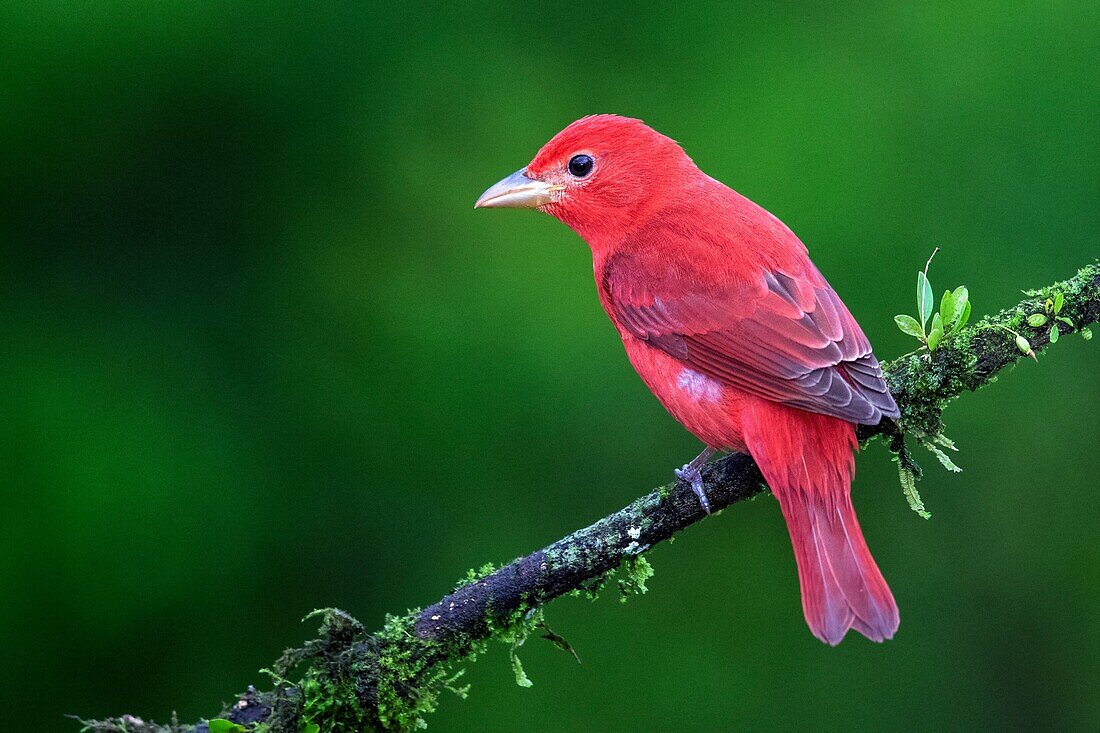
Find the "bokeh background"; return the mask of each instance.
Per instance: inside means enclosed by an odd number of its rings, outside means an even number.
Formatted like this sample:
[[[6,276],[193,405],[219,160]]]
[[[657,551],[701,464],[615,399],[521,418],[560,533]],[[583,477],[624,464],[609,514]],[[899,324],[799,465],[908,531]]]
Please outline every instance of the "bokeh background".
[[[365,3],[5,2],[0,12],[0,142],[2,509],[0,513],[0,671],[6,729],[75,731],[63,714],[198,718],[263,676],[256,671],[315,630],[299,620],[314,607],[341,606],[374,628],[386,613],[434,601],[470,567],[523,554],[607,513],[661,482],[699,449],[635,377],[596,299],[586,246],[556,221],[527,212],[473,211],[474,198],[577,116],[606,110],[640,117],[679,140],[704,169],[774,211],[799,234],[885,359],[913,348],[891,317],[913,310],[914,273],[939,245],[930,275],[936,290],[967,284],[977,316],[1016,302],[1022,289],[1068,277],[1100,252],[1100,5],[1085,2],[760,4],[519,3],[391,7]],[[965,473],[950,476],[924,453],[927,523],[907,509],[886,451],[876,444],[861,456],[855,494],[864,528],[903,610],[899,637],[883,647],[855,638],[829,650],[804,628],[787,534],[772,499],[735,507],[652,552],[651,593],[627,603],[565,599],[549,607],[548,621],[578,649],[583,665],[536,639],[521,650],[533,689],[517,688],[503,646],[469,669],[470,699],[444,698],[432,731],[823,729],[1095,729],[1099,721],[1100,587],[1096,549],[1100,346],[1075,337],[955,405],[946,416]]]

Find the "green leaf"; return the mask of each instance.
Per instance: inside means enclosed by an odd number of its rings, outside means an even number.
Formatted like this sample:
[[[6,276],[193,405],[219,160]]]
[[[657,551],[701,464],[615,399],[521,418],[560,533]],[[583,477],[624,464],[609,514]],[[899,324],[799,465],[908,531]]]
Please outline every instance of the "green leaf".
[[[541,636],[552,643],[559,648],[568,653],[576,660],[578,664],[581,663],[579,656],[570,643],[563,637],[555,633],[547,626],[543,623],[543,628],[546,632]]]
[[[969,320],[971,312],[971,303],[967,300],[963,306],[961,315],[959,316],[958,320],[953,329],[956,331],[962,329]]]
[[[898,315],[893,318],[899,329],[906,334],[919,338],[923,337],[922,330],[919,321],[908,315]]]
[[[947,290],[942,297],[939,312],[943,323],[949,325],[955,320],[957,304],[952,291]]]
[[[1064,303],[1064,295],[1061,293],[1057,293],[1054,298],[1053,309],[1054,313],[1057,314],[1060,312]]]
[[[941,432],[934,436],[933,435],[932,441],[937,444],[949,449],[957,452],[958,448],[955,443]]]
[[[927,441],[922,441],[923,445],[935,456],[948,471],[955,472],[960,472],[963,470],[955,464],[947,454],[931,442]]]
[[[930,519],[931,515],[926,509],[922,501],[919,493],[916,487],[916,479],[914,473],[903,465],[903,462],[898,461],[899,479],[905,496],[911,509],[924,519]]]
[[[932,325],[928,337],[927,342],[930,351],[934,350],[938,345],[944,334],[943,321],[941,314],[937,312],[932,319]]]
[[[1067,317],[1063,316],[1056,316],[1055,320],[1063,323],[1073,329],[1073,323],[1071,319]]]
[[[246,733],[246,728],[229,720],[220,718],[214,719],[208,721],[208,727],[211,733]]]
[[[511,662],[517,685],[521,687],[529,687],[533,686],[533,682],[526,675],[521,662],[516,652],[514,646],[511,651]]]
[[[917,299],[918,313],[922,327],[926,324],[931,314],[933,307],[933,290],[927,277],[923,271],[918,273],[917,278]]]
[[[465,674],[466,669],[460,669],[450,677],[443,681],[444,688],[456,695],[461,699],[467,699],[471,687],[469,684],[461,686],[455,684],[457,680]]]
[[[937,326],[931,330],[928,336],[927,343],[930,351],[934,351],[943,337],[943,329]]]
[[[319,724],[315,723],[308,723],[303,725],[300,733],[320,733],[320,728]]]
[[[1083,339],[1087,341],[1092,339],[1092,331],[1090,327],[1086,327],[1081,330],[1080,334]]]
[[[1053,324],[1051,328],[1049,336],[1050,343],[1055,343],[1058,341],[1060,334],[1059,329],[1057,324]]]
[[[952,294],[953,309],[950,319],[945,312],[944,315],[945,332],[950,333],[960,327],[959,323],[968,303],[968,289],[964,286],[959,286]]]
[[[1027,323],[1034,328],[1038,328],[1044,325],[1047,321],[1047,317],[1043,314],[1039,313],[1031,314],[1027,319]]]

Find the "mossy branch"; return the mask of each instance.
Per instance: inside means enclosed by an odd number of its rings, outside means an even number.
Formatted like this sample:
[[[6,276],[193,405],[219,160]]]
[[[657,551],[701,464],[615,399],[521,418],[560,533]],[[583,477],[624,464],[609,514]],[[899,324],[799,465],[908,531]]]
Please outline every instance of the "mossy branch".
[[[611,574],[619,570],[621,592],[643,592],[651,570],[642,556],[648,549],[706,517],[688,486],[674,483],[657,489],[616,512],[540,550],[497,569],[487,566],[474,572],[452,592],[432,606],[387,619],[383,629],[369,634],[356,620],[337,610],[325,610],[319,636],[285,655],[268,672],[275,688],[261,693],[251,688],[213,720],[191,725],[157,725],[128,715],[103,721],[83,721],[86,731],[139,733],[171,733],[245,730],[293,733],[320,731],[405,730],[424,726],[424,716],[434,710],[438,694],[448,689],[464,697],[466,688],[457,688],[449,671],[479,655],[494,637],[511,645],[518,683],[527,681],[514,649],[533,631],[568,649],[568,644],[542,624],[542,605],[566,593],[595,592]],[[942,435],[941,410],[960,394],[985,386],[1000,371],[1025,356],[1012,333],[1023,335],[1037,353],[1050,344],[1050,325],[1030,327],[1027,317],[1043,310],[1047,298],[1064,297],[1062,334],[1079,331],[1100,320],[1100,263],[1093,263],[1069,280],[1032,292],[1016,306],[986,318],[939,343],[932,354],[923,349],[884,365],[886,379],[901,409],[901,419],[859,429],[862,442],[883,434],[898,455],[903,472],[915,469],[904,448],[904,435],[928,443],[950,444]],[[734,453],[708,465],[703,472],[707,494],[715,512],[767,490],[758,469],[749,456]]]

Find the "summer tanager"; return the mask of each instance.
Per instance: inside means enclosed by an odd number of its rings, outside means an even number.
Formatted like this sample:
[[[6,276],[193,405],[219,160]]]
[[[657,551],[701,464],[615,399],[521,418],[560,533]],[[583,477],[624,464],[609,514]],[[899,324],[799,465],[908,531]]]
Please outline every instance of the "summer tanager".
[[[893,637],[900,620],[895,601],[867,547],[850,499],[857,424],[872,424],[899,414],[869,343],[849,311],[812,262],[800,240],[772,214],[701,171],[676,142],[634,119],[598,114],[574,122],[550,140],[525,168],[487,189],[475,206],[533,208],[550,214],[576,231],[590,245],[600,301],[621,336],[631,364],[668,411],[708,447],[676,474],[690,484],[708,512],[700,469],[715,450],[747,451],[755,460],[782,509],[793,545],[806,621],[815,637],[835,646],[851,627],[875,642]]]

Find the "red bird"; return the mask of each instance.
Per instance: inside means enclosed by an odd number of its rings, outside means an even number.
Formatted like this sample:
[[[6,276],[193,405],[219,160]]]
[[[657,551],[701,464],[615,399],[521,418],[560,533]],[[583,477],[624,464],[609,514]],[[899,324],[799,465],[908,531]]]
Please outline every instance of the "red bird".
[[[620,335],[632,365],[667,410],[708,447],[676,474],[690,483],[704,508],[709,511],[700,470],[715,449],[748,452],[758,464],[786,519],[798,568],[805,618],[813,634],[831,646],[840,642],[851,627],[874,642],[892,638],[900,621],[895,601],[867,547],[850,499],[857,424],[872,425],[899,414],[869,343],[852,315],[812,262],[803,243],[772,214],[701,171],[676,142],[635,119],[598,114],[572,123],[549,141],[525,168],[492,186],[477,200],[476,207],[534,208],[554,216],[577,232],[590,245],[600,301]]]

